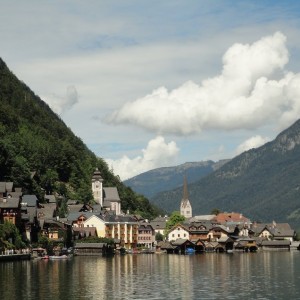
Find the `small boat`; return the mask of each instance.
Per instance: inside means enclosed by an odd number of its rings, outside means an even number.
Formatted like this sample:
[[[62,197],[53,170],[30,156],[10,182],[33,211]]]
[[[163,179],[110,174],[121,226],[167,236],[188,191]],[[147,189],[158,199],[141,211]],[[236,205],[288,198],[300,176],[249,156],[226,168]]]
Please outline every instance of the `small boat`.
[[[52,260],[57,260],[68,259],[68,256],[66,255],[61,255],[57,256],[53,255],[55,256],[49,256],[49,259]]]
[[[47,255],[45,255],[41,257],[41,259],[46,260],[50,259],[49,258],[49,256]]]
[[[186,249],[185,253],[188,254],[194,254],[195,253],[195,249],[191,248],[186,248]]]

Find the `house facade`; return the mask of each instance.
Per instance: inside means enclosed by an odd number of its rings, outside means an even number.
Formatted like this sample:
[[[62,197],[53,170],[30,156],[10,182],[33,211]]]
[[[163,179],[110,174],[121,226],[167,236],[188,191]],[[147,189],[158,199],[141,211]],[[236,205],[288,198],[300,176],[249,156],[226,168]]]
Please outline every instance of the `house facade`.
[[[138,228],[138,246],[142,246],[148,248],[152,248],[153,244],[154,246],[155,238],[155,232],[152,226],[148,223],[141,223]]]
[[[168,234],[168,240],[170,241],[174,241],[178,239],[184,239],[182,240],[190,239],[189,234],[188,228],[187,228],[181,224],[178,224],[171,229]]]

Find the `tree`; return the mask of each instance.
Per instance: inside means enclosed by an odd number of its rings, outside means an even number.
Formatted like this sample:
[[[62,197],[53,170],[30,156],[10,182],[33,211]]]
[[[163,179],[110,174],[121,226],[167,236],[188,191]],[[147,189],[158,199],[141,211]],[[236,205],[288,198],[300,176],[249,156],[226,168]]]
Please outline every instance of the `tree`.
[[[0,225],[0,236],[1,244],[2,244],[4,248],[8,248],[12,249],[14,248],[18,249],[25,248],[25,244],[22,240],[21,236],[18,229],[17,228],[13,223],[6,221],[4,222],[5,223]]]
[[[221,213],[221,210],[217,209],[219,208],[214,208],[213,210],[212,208],[211,214],[213,214],[217,216],[217,215]]]
[[[159,232],[157,232],[155,236],[155,240],[159,242],[159,241],[163,241],[164,239],[164,235]]]
[[[166,232],[169,232],[170,229],[174,227],[174,226],[178,224],[182,224],[185,220],[185,217],[181,215],[179,211],[173,211],[169,219],[166,223]]]

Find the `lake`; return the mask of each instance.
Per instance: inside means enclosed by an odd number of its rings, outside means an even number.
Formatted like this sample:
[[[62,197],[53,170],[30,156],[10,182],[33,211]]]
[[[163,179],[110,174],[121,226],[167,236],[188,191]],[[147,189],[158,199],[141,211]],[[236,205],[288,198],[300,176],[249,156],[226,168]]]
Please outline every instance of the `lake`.
[[[118,299],[276,299],[300,299],[300,252],[296,251],[286,252],[268,252],[223,254],[209,253],[193,255],[139,254],[117,255],[113,257],[74,257],[67,260],[49,261],[41,260],[6,262],[0,262],[0,291],[1,299]]]

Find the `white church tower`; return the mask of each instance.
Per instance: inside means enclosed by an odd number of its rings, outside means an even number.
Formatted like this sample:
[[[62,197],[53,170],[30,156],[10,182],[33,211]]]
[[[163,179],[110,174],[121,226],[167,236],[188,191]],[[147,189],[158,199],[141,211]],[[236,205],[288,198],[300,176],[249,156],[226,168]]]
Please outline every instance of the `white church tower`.
[[[187,219],[192,217],[192,207],[190,202],[188,198],[188,194],[187,183],[186,176],[184,176],[183,194],[183,197],[181,201],[180,210],[180,214],[186,218]]]
[[[103,179],[99,170],[97,167],[92,177],[92,189],[94,200],[97,203],[101,205],[102,208],[103,206]]]

